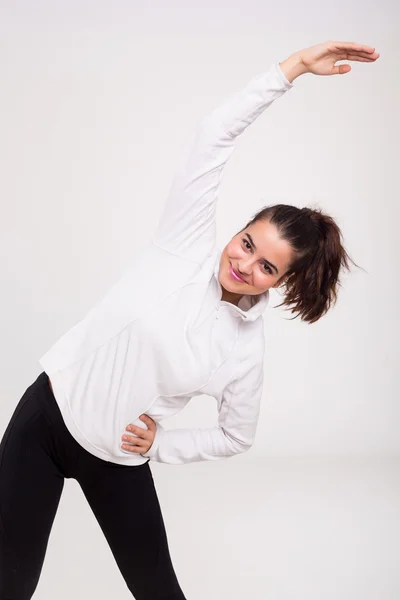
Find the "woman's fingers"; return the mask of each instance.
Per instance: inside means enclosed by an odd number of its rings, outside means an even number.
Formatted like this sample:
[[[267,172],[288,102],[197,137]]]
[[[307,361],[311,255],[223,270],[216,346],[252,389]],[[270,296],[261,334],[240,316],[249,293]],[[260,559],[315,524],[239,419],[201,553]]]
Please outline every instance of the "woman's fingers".
[[[134,453],[142,454],[145,447],[134,446],[126,445],[128,444],[123,444],[122,447],[123,449],[128,451]]]
[[[145,430],[141,427],[130,425],[128,425],[126,429],[135,434],[133,435],[124,434],[122,437],[122,448],[131,452],[138,453],[142,453],[148,449],[151,445],[153,441],[154,437],[154,433],[149,430]]]
[[[342,50],[354,51],[361,52],[365,52],[370,54],[374,52],[376,48],[365,45],[360,44],[353,42],[332,42],[335,48]]]
[[[337,56],[336,60],[353,60],[365,62],[374,62],[379,56],[379,54],[375,55],[366,55],[361,53],[357,54],[347,53],[342,53]]]
[[[156,422],[147,415],[144,414],[139,417],[147,425],[147,429],[129,424],[125,429],[134,435],[125,434],[121,436],[122,442],[122,448],[131,452],[138,453],[145,453],[152,445],[155,437],[156,429]]]
[[[348,57],[354,56],[352,57],[357,56],[365,58],[369,60],[375,60],[379,55],[380,54],[375,52],[373,53],[359,52],[355,52],[351,50],[343,54]]]
[[[336,41],[333,45],[335,50],[343,57],[339,60],[359,60],[359,57],[364,58],[370,61],[376,60],[380,55],[379,53],[375,52],[375,48],[354,43],[340,42],[336,43]]]
[[[131,443],[136,443],[150,441],[151,437],[148,432],[143,432],[141,431],[134,435],[125,434],[122,436],[122,440]]]
[[[121,447],[132,452],[136,452],[141,453],[143,449],[148,447],[149,443],[148,441],[137,437],[129,436],[123,436],[123,443]]]
[[[139,444],[145,442],[146,440],[142,438],[134,436],[127,435],[123,435],[122,438],[123,441],[132,444]]]
[[[379,56],[379,53],[375,53],[371,54],[361,52],[359,53],[355,53],[349,52],[344,55],[345,57],[344,59],[348,58],[349,59],[353,59],[357,57],[364,58],[367,60],[372,61],[376,60]]]
[[[337,60],[350,60],[362,62],[373,62],[377,59],[379,55],[374,58],[368,57],[366,57],[362,55],[358,55],[348,54],[347,56]]]

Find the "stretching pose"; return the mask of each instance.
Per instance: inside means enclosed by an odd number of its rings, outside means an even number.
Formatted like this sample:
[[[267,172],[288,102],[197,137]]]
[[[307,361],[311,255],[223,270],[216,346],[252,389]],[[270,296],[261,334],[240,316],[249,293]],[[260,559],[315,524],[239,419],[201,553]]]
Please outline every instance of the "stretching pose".
[[[43,370],[19,400],[0,444],[0,600],[29,600],[37,587],[52,526],[66,477],[77,479],[108,542],[125,582],[136,600],[185,600],[170,558],[164,523],[149,464],[150,460],[176,465],[199,461],[224,459],[247,451],[254,442],[262,395],[264,342],[263,313],[268,303],[270,288],[284,288],[284,303],[305,322],[313,323],[323,316],[337,297],[340,270],[351,260],[341,243],[341,231],[332,218],[318,210],[281,204],[262,208],[220,252],[216,246],[216,202],[224,168],[235,147],[237,137],[277,99],[294,86],[293,81],[302,74],[329,75],[349,73],[350,65],[334,66],[340,60],[375,62],[379,55],[371,47],[351,42],[329,41],[297,52],[261,73],[199,123],[190,149],[175,177],[160,220],[146,247],[128,266],[125,273],[84,318],[62,336],[39,361]],[[219,424],[209,429],[164,429],[160,422],[182,410],[192,397],[203,394],[216,397]]]

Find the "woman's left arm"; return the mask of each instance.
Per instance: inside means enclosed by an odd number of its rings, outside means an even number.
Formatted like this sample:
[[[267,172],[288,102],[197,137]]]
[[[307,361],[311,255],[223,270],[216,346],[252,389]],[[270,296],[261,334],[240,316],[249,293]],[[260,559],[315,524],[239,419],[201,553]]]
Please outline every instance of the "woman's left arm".
[[[155,422],[146,415],[140,417],[151,431],[148,431],[141,427],[134,427],[134,437],[130,440],[131,444],[138,443],[137,437],[142,438],[137,446],[126,449],[158,462],[173,464],[183,464],[193,462],[215,460],[226,458],[245,452],[251,448],[254,443],[259,415],[263,389],[264,371],[264,352],[265,344],[264,335],[250,341],[247,349],[240,358],[235,376],[223,390],[218,413],[218,426],[204,429],[198,428],[166,430],[159,422]],[[146,451],[141,450],[140,445],[150,449]]]
[[[254,443],[259,415],[263,388],[263,365],[260,361],[249,366],[246,372],[230,382],[223,391],[222,399],[218,415],[218,426],[207,428],[174,429],[166,430],[160,423],[156,423],[157,429],[153,443],[149,450],[141,455],[157,462],[172,464],[183,464],[192,462],[217,460],[226,458],[245,452],[251,448]]]

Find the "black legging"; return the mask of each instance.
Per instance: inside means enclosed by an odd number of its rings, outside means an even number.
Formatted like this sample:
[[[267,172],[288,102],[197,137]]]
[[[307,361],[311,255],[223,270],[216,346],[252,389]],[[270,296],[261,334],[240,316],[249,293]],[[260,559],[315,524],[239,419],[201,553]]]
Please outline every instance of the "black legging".
[[[37,586],[42,568],[50,533],[66,478],[72,478],[78,481],[105,536],[126,584],[136,600],[185,600],[171,562],[164,523],[149,463],[133,466],[121,465],[100,459],[83,449],[68,431],[50,387],[47,374],[43,371],[33,384],[28,387],[17,405],[3,436],[0,447],[0,600],[27,600],[31,598]]]

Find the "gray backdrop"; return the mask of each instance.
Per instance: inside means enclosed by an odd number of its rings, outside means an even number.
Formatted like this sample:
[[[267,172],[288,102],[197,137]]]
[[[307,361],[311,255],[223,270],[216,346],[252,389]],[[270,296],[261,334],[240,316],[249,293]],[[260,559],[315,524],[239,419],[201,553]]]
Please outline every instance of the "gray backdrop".
[[[327,77],[304,75],[241,136],[227,166],[218,203],[218,239],[221,249],[260,207],[274,203],[319,206],[338,220],[349,255],[363,268],[343,275],[337,306],[312,327],[275,307],[282,299],[274,289],[265,316],[266,346],[264,396],[256,442],[250,452],[227,461],[179,466],[151,464],[165,517],[173,561],[189,600],[251,597],[275,599],[398,599],[400,588],[394,549],[398,535],[399,387],[396,378],[398,332],[398,226],[400,214],[397,193],[399,121],[398,35],[399,7],[391,0],[376,3],[354,0],[321,6],[321,2],[202,1],[6,1],[0,5],[1,309],[1,435],[23,391],[41,371],[37,359],[101,297],[152,234],[183,150],[199,120],[258,73],[300,49],[328,40],[354,41],[373,46],[382,54],[375,64],[351,62],[350,74]],[[75,481],[67,481],[35,598],[130,597],[98,526]],[[194,399],[182,413],[163,423],[167,427],[207,427],[216,424],[215,400],[205,396]]]

